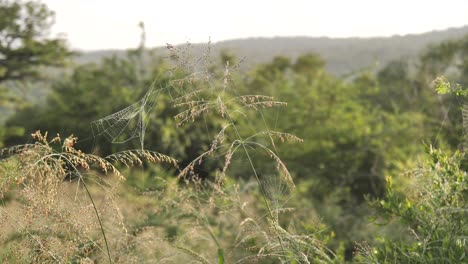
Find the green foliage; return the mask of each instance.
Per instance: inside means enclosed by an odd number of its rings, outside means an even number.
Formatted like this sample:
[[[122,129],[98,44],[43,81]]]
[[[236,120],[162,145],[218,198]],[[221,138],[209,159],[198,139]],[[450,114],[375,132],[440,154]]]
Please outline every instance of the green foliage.
[[[144,96],[150,86],[156,89],[169,89],[169,80],[165,73],[168,67],[159,59],[155,57],[151,67],[145,68],[142,74],[139,58],[130,55],[125,58],[112,57],[104,60],[98,65],[94,64],[79,66],[68,76],[55,83],[45,105],[34,105],[17,112],[7,123],[8,126],[22,126],[26,131],[45,130],[61,134],[73,134],[83,140],[77,143],[77,147],[85,151],[95,151],[106,155],[118,150],[136,148],[141,148],[136,139],[122,145],[112,145],[92,126],[92,122],[125,108],[131,105]],[[200,154],[199,146],[207,146],[211,140],[205,129],[215,126],[212,121],[205,124],[192,124],[185,127],[177,128],[173,117],[176,113],[175,109],[171,108],[172,100],[169,94],[164,91],[155,96],[156,103],[150,115],[144,140],[146,148],[159,150],[180,158],[181,164],[185,164]],[[24,141],[24,137],[9,137],[6,142],[11,145]],[[125,130],[119,137],[126,138],[132,138],[132,130]],[[182,73],[175,73],[182,77]]]
[[[455,88],[454,89],[444,76],[440,76],[442,77],[437,77],[434,81],[434,85],[437,92],[437,93],[442,95],[449,94],[453,94],[460,97],[467,96],[468,94],[468,90],[462,88],[460,84],[457,84]]]
[[[0,148],[3,147],[4,147],[2,140],[3,139],[9,137],[16,136],[20,136],[24,135],[24,129],[25,128],[12,126],[13,127],[8,127],[0,129]]]
[[[296,234],[282,226],[281,217],[284,203],[295,187],[287,168],[276,152],[276,145],[281,140],[301,141],[293,135],[268,129],[257,131],[255,125],[249,130],[240,131],[237,125],[241,123],[245,125],[252,122],[242,122],[252,112],[286,105],[268,96],[253,94],[239,95],[234,89],[231,73],[235,66],[227,65],[224,71],[212,72],[203,69],[199,72],[185,73],[193,68],[182,68],[187,62],[178,53],[174,55],[176,67],[169,81],[163,78],[152,84],[150,92],[156,87],[154,94],[167,93],[155,102],[156,111],[150,114],[156,116],[155,121],[169,122],[174,125],[170,139],[174,141],[174,134],[180,134],[184,140],[196,137],[197,141],[182,146],[198,154],[188,163],[182,165],[178,178],[200,189],[188,192],[176,192],[167,202],[173,205],[187,204],[176,211],[171,205],[168,212],[172,219],[179,217],[183,224],[188,219],[196,222],[189,228],[201,228],[207,231],[202,235],[209,235],[217,250],[211,254],[221,263],[228,259],[247,261],[279,260],[284,263],[317,260],[331,264],[330,252],[311,235]],[[122,113],[112,108],[120,104],[115,98],[105,97],[110,95],[131,101],[126,84],[138,92],[138,87],[143,83],[136,73],[135,62],[130,59],[119,60],[115,58],[104,61],[102,66],[79,68],[73,73],[70,80],[59,82],[44,107],[38,107],[38,116],[44,115],[49,117],[26,125],[49,125],[62,133],[75,125],[79,133],[85,128],[78,123],[94,119],[97,113],[110,111]],[[46,157],[41,157],[42,151],[30,158],[33,165],[42,164],[34,159],[54,164],[43,173],[46,180],[57,172],[60,177],[56,177],[56,187],[64,179],[67,166],[72,167],[85,188],[95,211],[106,247],[103,251],[112,263],[111,249],[112,244],[108,239],[93,197],[80,173],[75,167],[90,168],[89,162],[94,162],[105,171],[117,171],[116,167],[108,165],[109,161],[120,161],[123,165],[144,164],[140,156],[159,161],[168,158],[142,149],[115,153],[110,149],[111,154],[103,159],[98,156],[75,150],[74,145],[79,146],[75,138],[71,136],[71,141],[64,141],[65,153],[54,153],[52,148],[47,148]],[[246,171],[258,186],[257,196],[263,203],[258,210],[267,213],[266,219],[256,216],[249,217],[243,213],[236,212],[241,204],[240,196],[235,193],[224,197],[218,210],[225,211],[227,206],[234,208],[225,213],[238,213],[235,224],[230,217],[218,220],[211,214],[212,202],[217,208],[216,194],[224,192],[224,186],[230,173],[230,160],[239,156],[248,164]],[[188,229],[172,224],[164,224],[165,240],[181,253],[206,263],[210,263],[210,252],[205,252],[196,244],[184,242],[182,246],[181,239],[193,240]],[[218,164],[224,162],[223,167],[217,166],[218,170],[212,169],[216,177],[208,195],[200,191],[204,184],[210,184],[209,178],[202,183],[200,179],[210,175],[201,173],[199,169],[203,164]],[[252,158],[260,153],[271,160],[272,169],[260,176]],[[135,236],[144,228],[160,227],[162,218],[153,214],[147,214],[148,219],[137,225],[134,231]],[[239,237],[232,231],[224,237],[222,227],[225,223],[231,226],[238,224],[243,235]],[[162,137],[151,136],[152,129],[168,129],[167,123],[162,126],[145,127],[146,140],[150,134],[152,143]],[[253,247],[245,248],[244,232],[252,233],[251,237],[258,240]],[[218,237],[228,238],[228,248],[237,254],[225,255],[225,246]],[[70,120],[59,119],[78,110],[78,114]],[[87,99],[96,90],[100,96],[94,101]],[[190,124],[200,118],[204,121],[201,126]],[[286,193],[277,195],[277,183]],[[220,235],[213,231],[213,224],[218,224]],[[184,133],[183,125],[189,124],[190,133]],[[117,121],[104,117],[111,127]],[[211,144],[203,144],[204,139],[211,137]],[[41,253],[52,252],[47,248],[40,248]],[[39,135],[39,139],[48,147],[48,142]],[[175,121],[165,113],[173,114],[175,110]],[[34,167],[27,167],[31,174],[35,173]],[[133,181],[134,186],[143,189],[137,181]],[[182,110],[169,109],[170,104]],[[197,126],[203,129],[199,134],[196,130]],[[22,157],[23,152],[12,153]],[[123,134],[118,130],[119,136],[132,136]],[[68,255],[61,255],[60,259],[66,259]],[[136,100],[146,91],[142,90]],[[219,119],[225,124],[222,128]],[[109,89],[109,80],[113,85]],[[156,190],[162,188],[156,184]],[[157,206],[163,206],[162,200]],[[243,222],[247,225],[244,231]],[[73,174],[70,178],[78,177]],[[128,112],[133,115],[137,112]]]
[[[300,147],[287,144],[278,150],[296,180],[302,195],[315,202],[313,207],[336,234],[338,239],[330,243],[334,249],[340,247],[339,241],[345,241],[346,259],[351,259],[355,241],[370,239],[373,232],[364,224],[369,214],[365,196],[380,197],[385,193],[385,175],[397,172],[423,149],[419,144],[408,144],[408,142],[421,142],[425,137],[424,124],[425,116],[419,112],[413,111],[400,112],[391,107],[387,108],[382,107],[381,102],[388,99],[386,88],[379,85],[378,81],[372,74],[364,73],[350,83],[326,74],[319,59],[311,54],[299,58],[295,64],[278,63],[279,59],[258,68],[248,86],[250,90],[259,90],[272,94],[289,102],[288,108],[266,117],[266,123],[280,125],[304,140]],[[257,165],[265,161],[256,157]]]
[[[418,66],[414,74],[409,76],[419,89],[418,97],[420,98],[415,106],[423,111],[427,117],[426,126],[426,130],[431,132],[429,133],[438,136],[431,138],[431,142],[437,146],[443,148],[448,146],[453,149],[460,148],[464,136],[462,115],[460,109],[464,104],[466,90],[462,87],[467,87],[468,83],[467,74],[468,63],[465,58],[468,53],[468,37],[461,38],[463,39],[449,41],[428,47],[422,55]],[[434,96],[427,91],[434,91],[434,87],[440,96]],[[450,85],[454,83],[457,85]]]
[[[366,263],[463,263],[467,261],[468,247],[467,243],[468,225],[467,221],[468,213],[467,203],[468,195],[468,175],[461,167],[461,163],[464,158],[463,154],[457,152],[451,156],[431,147],[429,151],[429,161],[427,165],[413,171],[410,176],[413,177],[413,183],[404,191],[395,191],[391,178],[388,178],[387,196],[374,204],[380,211],[379,216],[389,221],[394,218],[402,224],[407,227],[407,232],[401,241],[386,240],[371,247],[364,248],[359,258]]]
[[[298,73],[302,74],[305,76],[315,77],[320,71],[324,71],[324,69],[325,63],[321,57],[315,54],[308,54],[299,57],[293,66],[293,70]]]
[[[451,88],[450,84],[446,79],[442,77],[438,77],[434,82],[435,86],[435,88],[438,94],[446,94],[450,92],[451,92]]]
[[[240,66],[234,54],[226,50],[220,54],[221,64],[211,63],[208,45],[200,58],[194,58],[190,48],[168,45],[172,66],[145,49],[145,24],[140,23],[142,41],[137,49],[128,51],[126,56],[105,58],[99,64],[87,64],[68,69],[60,79],[55,80],[44,104],[30,105],[18,110],[0,131],[0,139],[6,138],[7,145],[15,145],[0,162],[0,195],[8,214],[0,215],[0,223],[15,223],[19,216],[13,214],[17,202],[27,204],[33,201],[30,210],[45,210],[41,218],[24,218],[39,224],[63,221],[72,226],[60,225],[29,225],[7,231],[9,238],[0,237],[5,250],[0,250],[1,257],[26,261],[59,259],[76,263],[87,261],[134,263],[146,261],[221,263],[245,262],[268,263],[343,263],[352,261],[356,243],[364,240],[357,261],[368,263],[432,263],[466,261],[466,163],[459,151],[451,158],[439,150],[431,149],[428,164],[410,174],[412,178],[392,177],[413,166],[423,153],[423,140],[445,149],[459,148],[463,127],[462,115],[458,108],[466,94],[466,39],[430,47],[417,64],[402,60],[390,62],[377,72],[364,71],[344,79],[327,74],[325,61],[316,54],[299,55],[295,60],[281,56],[259,65],[245,76],[237,76],[236,71]],[[37,77],[37,65],[52,66],[52,57],[61,65],[68,54],[62,40],[46,40],[41,33],[50,26],[51,11],[38,2],[0,1],[9,15],[0,17],[7,31],[24,33],[24,41],[17,40],[22,49],[0,54],[0,80]],[[39,129],[63,135],[74,134],[80,138],[53,145],[42,139],[33,145],[23,145],[24,135]],[[58,203],[59,194],[69,198],[76,187],[75,201],[90,200],[95,212],[85,211],[82,226],[69,219],[87,208],[83,203],[76,207],[67,200],[65,208]],[[148,164],[162,156],[142,148],[158,150],[180,160],[178,169]],[[113,185],[105,175],[95,172],[104,166],[105,170],[122,170],[128,178],[123,186]],[[16,55],[28,53],[31,48],[42,62],[38,64],[17,59]],[[2,88],[0,96],[1,103],[17,104],[14,98]],[[112,219],[108,203],[122,203]],[[369,225],[369,216],[388,223],[381,226]],[[56,250],[54,240],[67,243],[67,251]],[[34,249],[29,255],[16,254],[21,248]],[[368,203],[370,199],[379,210],[375,213]],[[432,82],[440,74],[447,76],[455,85],[441,77]],[[111,161],[120,161],[120,165],[107,165]],[[27,24],[18,23],[23,19],[33,22]],[[5,44],[0,36],[0,49]],[[44,236],[52,232],[51,240]]]
[[[58,38],[48,38],[50,28],[53,23],[53,12],[48,9],[46,5],[38,1],[6,0],[0,0],[0,110],[4,115],[6,112],[6,106],[15,110],[21,105],[21,99],[11,91],[11,85],[7,82],[18,81],[24,82],[28,79],[39,77],[40,67],[64,66],[67,58],[72,54],[66,46],[64,39]],[[20,129],[21,126],[9,128],[0,128],[0,147],[2,147],[4,142],[5,137],[16,136],[21,136]],[[14,128],[15,133],[11,133]]]
[[[47,38],[49,33],[50,28],[53,23],[53,13],[48,9],[46,5],[37,1],[2,0],[0,3],[0,82],[8,80],[23,80],[30,77],[37,77],[38,73],[37,66],[62,66],[66,58],[71,54],[66,47],[64,40],[59,38],[51,39]]]

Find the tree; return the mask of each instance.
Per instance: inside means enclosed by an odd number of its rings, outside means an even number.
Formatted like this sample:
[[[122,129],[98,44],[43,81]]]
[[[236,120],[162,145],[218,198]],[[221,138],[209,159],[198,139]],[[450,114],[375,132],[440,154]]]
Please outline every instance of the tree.
[[[417,144],[408,144],[408,142],[420,142],[423,138],[423,114],[417,111],[395,112],[391,107],[385,108],[380,104],[391,95],[390,88],[380,86],[378,76],[364,72],[352,82],[342,80],[326,73],[323,61],[319,56],[307,54],[297,58],[296,62],[287,66],[287,60],[275,59],[271,63],[259,66],[248,86],[255,91],[259,90],[258,86],[262,85],[264,94],[273,94],[275,98],[288,102],[288,107],[278,111],[276,115],[265,116],[266,123],[273,127],[280,127],[304,140],[299,148],[295,145],[283,145],[279,153],[297,183],[299,196],[306,197],[313,201],[311,206],[336,235],[336,241],[326,245],[333,249],[343,247],[345,259],[349,260],[353,257],[354,241],[363,241],[372,237],[372,230],[364,224],[371,211],[366,201],[366,197],[382,197],[385,193],[385,176],[391,173],[398,173],[401,165],[411,161],[423,149]],[[395,68],[385,75],[389,78],[402,75],[399,67]],[[400,87],[396,86],[396,94]]]
[[[13,94],[7,81],[23,81],[40,76],[39,66],[63,66],[67,58],[72,54],[66,46],[65,40],[60,38],[48,38],[50,33],[49,31],[54,22],[54,13],[48,9],[46,5],[37,1],[5,0],[0,0],[0,107],[2,112],[6,111],[6,107],[15,108],[18,106],[19,98]],[[2,138],[6,135],[11,134],[9,129],[0,128],[0,146],[2,146]]]
[[[37,67],[40,66],[62,66],[66,58],[72,54],[67,48],[64,39],[60,38],[48,38],[50,33],[49,31],[54,22],[54,13],[48,9],[45,4],[35,1],[29,1],[25,2],[18,0],[11,1],[7,0],[0,0],[0,82],[8,80],[23,80],[30,77],[37,77],[39,73]]]
[[[324,61],[319,55],[311,53],[312,54],[301,55],[303,56],[298,57],[294,65],[293,66],[294,71],[300,74],[304,74],[305,75],[310,76],[310,78],[314,78],[318,76],[320,73],[324,71],[325,63]]]

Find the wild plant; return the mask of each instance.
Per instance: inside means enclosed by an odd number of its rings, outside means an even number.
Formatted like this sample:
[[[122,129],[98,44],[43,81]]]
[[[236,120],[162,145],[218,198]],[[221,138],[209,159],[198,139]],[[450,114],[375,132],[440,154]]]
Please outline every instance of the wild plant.
[[[232,65],[229,61],[225,62],[224,71],[210,71],[208,56],[201,56],[194,64],[188,63],[187,53],[182,53],[171,45],[167,45],[171,55],[175,62],[174,71],[189,72],[185,77],[172,80],[169,84],[174,97],[173,101],[175,106],[181,110],[175,117],[178,122],[178,126],[201,119],[217,119],[222,124],[217,132],[207,131],[213,135],[213,140],[209,148],[180,171],[178,178],[182,180],[198,179],[197,167],[209,160],[220,158],[224,159],[224,163],[213,176],[218,189],[222,190],[234,161],[246,168],[242,172],[252,177],[257,184],[266,213],[262,225],[255,219],[247,217],[240,222],[240,227],[245,227],[244,231],[258,234],[239,238],[238,245],[242,245],[248,240],[259,234],[264,239],[255,241],[260,243],[255,254],[238,260],[240,262],[253,260],[258,261],[264,258],[273,258],[283,263],[331,262],[330,256],[323,245],[312,237],[294,235],[281,226],[280,216],[284,205],[294,191],[295,187],[292,176],[286,165],[279,156],[276,146],[281,142],[303,142],[300,138],[288,133],[272,130],[269,126],[264,115],[264,110],[280,107],[285,107],[287,103],[276,100],[270,96],[252,93],[240,94],[236,87],[233,73],[240,66],[236,64]],[[259,161],[263,168],[268,164],[272,163],[271,168],[259,170]]]
[[[466,144],[463,151],[456,151],[452,154],[448,154],[444,151],[435,148],[429,145],[427,149],[427,162],[422,164],[417,168],[407,173],[412,183],[404,189],[397,189],[391,177],[387,177],[387,193],[385,198],[373,202],[374,207],[378,209],[379,218],[388,222],[397,222],[407,229],[399,241],[384,239],[375,245],[363,244],[357,247],[358,259],[361,263],[465,263],[468,259],[468,222],[468,175],[466,171]],[[452,93],[457,96],[464,97],[468,95],[467,91],[458,85],[454,89],[446,79],[439,77],[434,82],[436,90],[440,94]],[[466,133],[468,127],[466,109],[466,103],[462,108],[463,126]]]
[[[19,214],[13,212],[17,205],[0,207],[2,222],[17,231],[13,237],[4,238],[3,244],[12,244],[3,259],[39,262],[90,262],[94,260],[126,263],[143,261],[135,255],[141,248],[153,247],[148,260],[178,263],[187,258],[204,263],[244,262],[319,263],[332,263],[333,254],[312,235],[297,235],[292,232],[289,225],[281,219],[291,213],[292,209],[284,207],[295,191],[294,179],[280,156],[277,147],[281,142],[303,142],[300,138],[291,134],[271,129],[264,114],[268,109],[285,107],[287,103],[276,100],[272,97],[251,92],[241,94],[236,87],[234,73],[239,65],[226,61],[223,71],[217,71],[210,60],[210,44],[200,58],[193,59],[189,48],[183,50],[168,44],[168,49],[175,66],[168,73],[167,86],[159,88],[152,85],[142,99],[129,107],[93,122],[93,131],[113,142],[126,142],[139,137],[140,149],[123,151],[104,157],[86,153],[74,148],[77,140],[74,136],[63,139],[59,136],[50,139],[39,131],[33,134],[34,143],[17,146],[2,151],[3,159],[0,164],[0,169],[9,172],[1,177],[0,196],[11,195],[11,189],[23,208]],[[163,235],[159,229],[149,230],[154,223],[143,223],[128,229],[120,209],[117,205],[117,190],[125,178],[119,169],[122,165],[130,168],[147,163],[165,163],[176,165],[175,159],[154,151],[144,150],[145,131],[150,121],[148,116],[161,92],[166,92],[179,112],[174,116],[179,127],[199,120],[213,138],[211,144],[189,163],[180,169],[175,181],[182,183],[183,189],[172,181],[161,190],[144,195],[157,198],[152,213],[157,220],[164,214],[171,223]],[[246,201],[240,186],[229,183],[233,177],[255,181],[258,190],[245,196],[252,200]],[[204,241],[217,250],[214,256],[203,252],[199,241]],[[210,171],[200,174],[204,163],[215,164]],[[223,226],[229,226],[236,233],[224,234]],[[209,129],[208,122],[219,127],[213,131]],[[250,203],[254,209],[248,209]],[[237,170],[230,170],[235,165]]]
[[[395,219],[408,229],[399,241],[385,240],[381,243],[373,246],[367,245],[361,245],[358,249],[358,259],[363,263],[464,263],[467,259],[468,246],[467,242],[468,228],[466,221],[468,214],[467,202],[468,180],[467,173],[462,168],[463,153],[457,152],[452,157],[432,147],[428,150],[430,161],[426,165],[410,173],[410,177],[414,178],[414,182],[404,194],[395,190],[391,178],[388,177],[387,198],[376,202],[376,207],[380,208],[380,217],[389,221]]]
[[[8,245],[3,260],[41,263],[48,262],[60,263],[72,260],[81,261],[100,253],[112,263],[112,257],[103,216],[106,216],[106,221],[120,227],[123,232],[126,228],[121,214],[115,202],[115,193],[120,183],[125,179],[114,163],[121,163],[127,166],[142,165],[144,161],[176,164],[176,160],[157,152],[141,150],[130,150],[103,157],[85,153],[74,148],[77,138],[72,136],[63,139],[58,135],[49,140],[48,134],[38,131],[32,135],[34,143],[16,146],[1,151],[2,158],[0,168],[10,173],[2,174],[0,185],[0,197],[13,194],[15,203],[11,204],[4,201],[0,209],[0,218],[5,230],[13,229],[17,232],[5,232],[2,245]]]

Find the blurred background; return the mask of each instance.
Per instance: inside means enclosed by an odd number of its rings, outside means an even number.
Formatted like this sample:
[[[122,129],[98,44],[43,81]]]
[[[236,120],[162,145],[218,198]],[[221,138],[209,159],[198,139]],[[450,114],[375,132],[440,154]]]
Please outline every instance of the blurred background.
[[[292,204],[300,209],[298,227],[315,233],[315,223],[320,222],[326,245],[350,262],[357,242],[372,241],[378,237],[392,238],[400,235],[398,227],[379,228],[368,220],[375,216],[368,202],[384,197],[387,185],[386,178],[392,176],[397,189],[405,190],[411,180],[403,174],[420,162],[428,145],[454,152],[463,148],[462,100],[452,94],[438,95],[433,80],[442,75],[455,87],[468,87],[468,1],[442,1],[330,1],[144,1],[140,0],[126,1],[57,0],[29,1],[0,0],[0,146],[5,147],[31,142],[30,134],[37,130],[65,136],[72,134],[78,137],[77,148],[102,155],[140,146],[172,156],[185,165],[209,148],[214,136],[207,128],[219,129],[220,121],[215,118],[178,127],[170,95],[161,95],[153,106],[144,135],[130,130],[106,135],[92,123],[139,101],[154,81],[157,87],[164,87],[169,77],[163,74],[176,65],[186,72],[202,69],[222,76],[227,64],[232,67],[232,79],[238,93],[271,95],[278,100],[288,102],[288,107],[266,113],[263,120],[271,126],[304,139],[303,143],[282,145],[278,150],[296,183],[297,189]],[[154,187],[152,180],[160,169],[153,168],[129,177],[126,184],[139,191]],[[200,166],[197,172],[205,179],[213,179],[223,163],[214,160]],[[243,162],[233,160],[232,171],[233,181],[242,182],[248,178]],[[254,124],[246,121],[238,124],[240,130],[249,131]],[[117,136],[126,144],[110,144]],[[171,170],[164,172],[165,177],[175,177]],[[121,117],[113,116],[110,122],[119,122]],[[186,59],[186,65],[179,65],[181,58]],[[258,157],[257,166],[262,167],[262,159]]]

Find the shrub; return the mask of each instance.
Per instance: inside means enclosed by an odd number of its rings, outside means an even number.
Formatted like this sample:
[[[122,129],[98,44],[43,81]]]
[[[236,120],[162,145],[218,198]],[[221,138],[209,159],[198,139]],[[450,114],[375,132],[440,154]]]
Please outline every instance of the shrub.
[[[467,206],[468,192],[468,175],[461,165],[465,155],[460,152],[456,152],[451,156],[437,149],[429,148],[429,161],[423,166],[411,172],[409,177],[413,177],[413,184],[403,191],[395,191],[391,178],[387,178],[387,198],[375,202],[375,206],[380,209],[379,213],[380,217],[388,221],[394,219],[407,228],[407,233],[398,241],[386,239],[374,246],[361,246],[359,258],[363,263],[461,263],[468,260],[468,236],[468,210]]]

